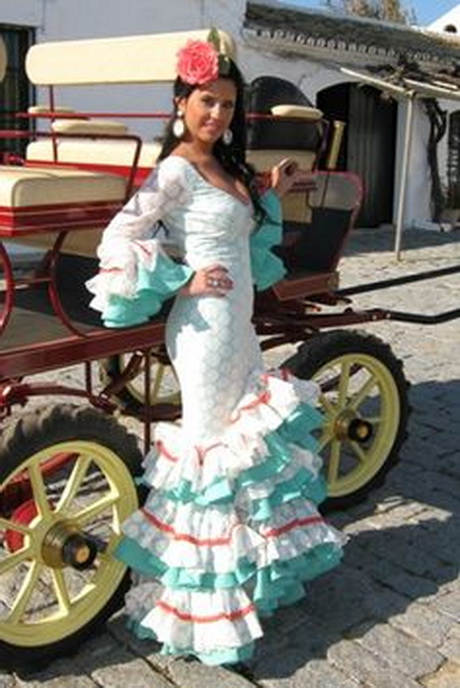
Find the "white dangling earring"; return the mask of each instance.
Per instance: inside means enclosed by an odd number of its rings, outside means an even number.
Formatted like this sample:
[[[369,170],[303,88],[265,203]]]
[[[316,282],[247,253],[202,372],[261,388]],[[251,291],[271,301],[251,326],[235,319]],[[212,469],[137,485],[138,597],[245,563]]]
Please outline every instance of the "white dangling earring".
[[[233,139],[233,133],[231,129],[227,128],[223,133],[222,138],[223,143],[228,146],[232,143]]]
[[[183,119],[184,115],[183,111],[178,111],[175,119],[172,126],[172,130],[173,134],[177,139],[181,139],[185,132],[185,124]]]

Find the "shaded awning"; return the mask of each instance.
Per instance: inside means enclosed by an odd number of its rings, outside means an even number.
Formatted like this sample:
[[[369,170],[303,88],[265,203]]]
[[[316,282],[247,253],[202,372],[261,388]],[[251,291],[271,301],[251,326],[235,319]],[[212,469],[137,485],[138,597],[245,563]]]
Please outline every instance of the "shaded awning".
[[[460,64],[460,38],[454,34],[434,32],[424,28],[320,10],[295,7],[268,0],[247,3],[243,26],[243,34],[248,43],[285,55],[315,55],[322,60],[332,60],[348,66],[397,63],[401,57],[408,63],[412,62],[434,71],[455,68]]]
[[[354,79],[360,83],[367,84],[379,89],[383,92],[389,93],[393,97],[405,100],[407,104],[407,115],[405,124],[403,156],[401,170],[401,181],[399,193],[394,249],[396,258],[400,259],[402,244],[402,237],[407,195],[407,188],[414,121],[414,103],[416,99],[439,98],[455,100],[460,100],[460,79],[458,85],[451,80],[442,82],[440,77],[435,75],[421,75],[421,79],[425,76],[426,80],[416,79],[400,70],[385,71],[387,77],[379,76],[369,71],[358,71],[338,66],[339,70],[344,74]]]

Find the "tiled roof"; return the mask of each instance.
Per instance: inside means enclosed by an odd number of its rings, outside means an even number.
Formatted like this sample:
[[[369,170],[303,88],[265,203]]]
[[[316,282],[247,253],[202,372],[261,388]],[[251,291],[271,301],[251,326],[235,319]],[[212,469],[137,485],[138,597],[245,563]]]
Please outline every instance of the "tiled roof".
[[[243,27],[245,39],[258,47],[281,54],[307,55],[311,58],[362,67],[380,64],[415,62],[431,71],[446,68],[450,71],[460,71],[460,38],[454,35],[431,32],[421,28],[337,14],[330,12],[303,9],[267,2],[248,2]]]

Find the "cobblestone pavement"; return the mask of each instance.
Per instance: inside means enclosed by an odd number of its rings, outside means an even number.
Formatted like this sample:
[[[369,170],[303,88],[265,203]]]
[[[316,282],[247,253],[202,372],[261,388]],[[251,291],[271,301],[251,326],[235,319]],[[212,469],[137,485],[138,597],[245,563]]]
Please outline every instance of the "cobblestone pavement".
[[[410,396],[413,412],[410,421],[410,434],[401,454],[401,462],[392,470],[384,486],[374,492],[366,503],[336,514],[330,519],[350,536],[343,565],[309,585],[306,601],[281,611],[265,624],[265,638],[259,642],[256,656],[244,674],[161,656],[154,642],[138,642],[125,631],[123,615],[113,618],[101,635],[82,646],[74,657],[54,662],[45,672],[25,678],[0,673],[0,688],[118,688],[215,688],[216,684],[226,688],[416,688],[460,688],[460,582],[458,577],[460,556],[460,320],[434,327],[388,322],[369,325],[367,329],[390,343],[395,354],[403,360],[406,375],[411,382]],[[440,267],[460,261],[460,233],[407,232],[404,239],[403,261],[395,262],[392,250],[393,233],[389,230],[355,230],[341,266],[342,284],[347,285]],[[355,304],[383,306],[414,312],[431,313],[458,307],[460,296],[460,275],[356,298]]]

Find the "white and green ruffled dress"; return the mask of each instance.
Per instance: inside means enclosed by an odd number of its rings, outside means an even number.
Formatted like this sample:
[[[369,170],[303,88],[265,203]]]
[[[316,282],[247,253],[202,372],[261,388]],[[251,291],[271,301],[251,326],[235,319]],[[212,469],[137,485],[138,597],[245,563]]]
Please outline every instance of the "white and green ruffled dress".
[[[322,417],[317,408],[317,385],[294,378],[285,370],[265,371],[252,321],[253,288],[264,289],[284,275],[282,263],[269,249],[281,240],[280,204],[274,191],[262,197],[270,220],[255,230],[252,205],[208,183],[188,160],[172,155],[158,165],[143,186],[106,228],[99,250],[101,272],[87,284],[94,295],[92,306],[101,311],[106,326],[125,327],[145,322],[200,268],[219,263],[227,267],[235,287],[224,297],[177,295],[168,317],[166,335],[168,351],[180,383],[183,405],[182,424],[159,423],[155,429],[155,445],[145,459],[144,482],[151,488],[146,503],[124,523],[124,536],[116,555],[141,575],[127,597],[129,620],[140,637],[154,637],[163,644],[163,652],[195,655],[208,665],[248,660],[256,638],[263,634],[259,618],[305,595],[302,584],[339,563],[344,538],[324,522],[316,507],[325,498],[325,483],[311,432],[321,426]]]

